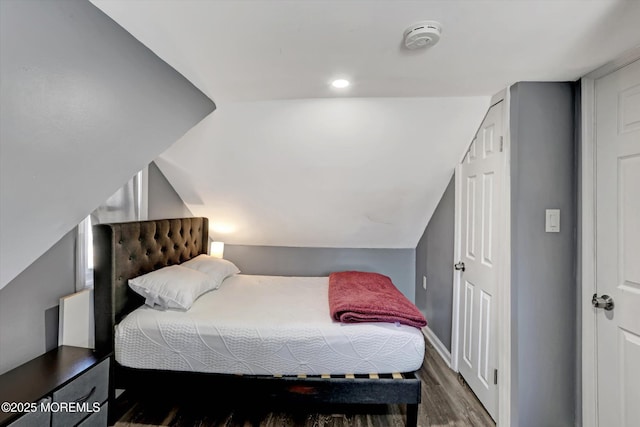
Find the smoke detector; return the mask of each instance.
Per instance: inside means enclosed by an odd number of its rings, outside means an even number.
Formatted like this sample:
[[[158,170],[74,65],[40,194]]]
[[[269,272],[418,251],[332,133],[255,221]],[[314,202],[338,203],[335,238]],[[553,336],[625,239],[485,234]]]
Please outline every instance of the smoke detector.
[[[411,50],[430,47],[437,43],[439,41],[442,29],[441,24],[435,21],[422,21],[409,26],[404,32],[404,43],[406,47]]]

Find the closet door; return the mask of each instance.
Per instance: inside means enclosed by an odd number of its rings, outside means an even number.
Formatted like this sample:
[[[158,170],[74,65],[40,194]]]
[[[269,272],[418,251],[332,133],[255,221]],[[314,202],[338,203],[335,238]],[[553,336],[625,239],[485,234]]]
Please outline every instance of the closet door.
[[[498,399],[497,372],[497,298],[499,266],[497,244],[499,233],[498,218],[503,177],[502,124],[504,102],[499,102],[489,110],[461,165],[461,258],[455,268],[460,271],[460,294],[458,348],[458,367],[461,374],[492,417],[496,420]]]

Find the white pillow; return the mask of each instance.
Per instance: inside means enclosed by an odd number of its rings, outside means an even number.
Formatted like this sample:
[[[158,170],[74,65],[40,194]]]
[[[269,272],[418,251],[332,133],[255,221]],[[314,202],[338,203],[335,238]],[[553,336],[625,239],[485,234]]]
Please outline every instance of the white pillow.
[[[240,273],[240,271],[236,265],[230,261],[205,254],[202,254],[179,265],[207,274],[216,284],[214,289],[217,289],[226,278],[234,274]]]
[[[188,310],[196,299],[207,291],[214,289],[215,283],[208,275],[189,268],[182,267],[181,265],[172,265],[154,271],[129,280],[128,283],[133,290],[145,298],[145,304],[155,308],[161,308],[163,309],[172,308]]]

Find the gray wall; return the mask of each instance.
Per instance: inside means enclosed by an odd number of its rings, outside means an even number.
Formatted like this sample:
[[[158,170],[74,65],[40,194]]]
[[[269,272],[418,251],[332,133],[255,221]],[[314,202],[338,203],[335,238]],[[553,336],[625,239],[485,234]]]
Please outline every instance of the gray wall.
[[[139,171],[215,109],[214,103],[187,80],[87,0],[1,0],[0,5],[0,150],[0,236],[0,289],[15,277]]]
[[[415,249],[322,248],[225,245],[224,258],[234,262],[243,274],[295,276],[325,276],[334,271],[355,270],[376,272],[389,276],[396,286],[410,301],[414,302],[415,264]]]
[[[7,371],[57,346],[58,342],[59,298],[75,292],[75,255],[76,233],[74,228],[37,260],[0,291],[0,373]],[[148,196],[149,218],[153,219],[192,216],[192,214],[155,164],[151,163],[149,167]]]
[[[0,373],[7,371],[57,346],[58,330],[58,304],[61,297],[75,292],[75,232],[70,232],[2,289],[0,289]]]
[[[452,306],[453,302],[454,228],[455,208],[455,178],[453,175],[416,248],[416,304],[425,314],[429,327],[447,349],[451,351]],[[427,284],[426,292],[422,286],[423,276],[426,276]]]
[[[514,85],[511,90],[511,208],[512,212],[511,243],[512,270],[511,274],[513,346],[512,374],[514,378],[512,409],[514,416],[514,427],[560,426],[574,426],[576,386],[576,307],[577,293],[575,276],[576,254],[576,171],[574,123],[574,85],[570,83],[534,83],[526,82]],[[548,207],[561,209],[560,233],[545,233],[545,211]]]
[[[148,163],[216,107],[211,100],[87,0],[27,1],[1,0],[0,7],[1,127],[0,232],[2,236],[0,252],[0,372],[5,372],[57,346],[59,298],[75,292],[75,225]],[[156,216],[174,216],[180,209],[161,211],[170,205],[171,194],[157,202],[159,180],[153,179],[156,196],[150,195],[150,203]]]
[[[153,219],[189,217],[194,216],[172,186],[154,162],[148,165],[148,218]]]
[[[576,217],[576,257],[575,266],[576,285],[575,314],[576,322],[575,326],[576,352],[575,375],[575,414],[576,420],[575,425],[580,427],[583,423],[582,416],[582,359],[581,355],[582,343],[582,308],[580,296],[581,296],[581,260],[579,254],[579,249],[582,245],[581,226],[580,194],[582,193],[581,184],[581,159],[582,123],[582,104],[581,83],[577,82],[575,86],[574,114],[575,132],[574,138],[575,150],[575,159]]]

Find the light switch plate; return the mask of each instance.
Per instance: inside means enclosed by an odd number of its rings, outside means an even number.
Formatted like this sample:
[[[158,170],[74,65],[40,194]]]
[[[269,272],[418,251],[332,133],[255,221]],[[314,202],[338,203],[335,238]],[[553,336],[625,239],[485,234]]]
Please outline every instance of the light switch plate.
[[[428,289],[427,288],[426,276],[423,276],[423,283],[422,285],[424,290]]]
[[[547,232],[560,232],[560,209],[546,209],[545,230]]]

